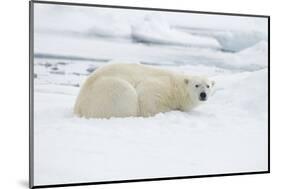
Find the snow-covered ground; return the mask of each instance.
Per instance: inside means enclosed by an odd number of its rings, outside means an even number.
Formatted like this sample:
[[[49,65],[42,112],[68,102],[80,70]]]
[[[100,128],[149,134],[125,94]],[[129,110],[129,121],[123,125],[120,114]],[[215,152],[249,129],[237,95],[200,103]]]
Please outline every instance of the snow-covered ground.
[[[82,7],[43,5],[35,4],[35,10],[34,109],[34,161],[35,185],[104,181],[213,174],[260,171],[267,171],[267,140],[268,64],[267,19],[257,18],[174,13]],[[79,118],[73,115],[72,110],[79,88],[87,76],[97,68],[111,60],[123,60],[127,62],[137,62],[191,74],[207,75],[216,81],[216,89],[209,101],[190,112],[185,113],[176,111],[158,114],[149,118],[132,118],[90,119]]]

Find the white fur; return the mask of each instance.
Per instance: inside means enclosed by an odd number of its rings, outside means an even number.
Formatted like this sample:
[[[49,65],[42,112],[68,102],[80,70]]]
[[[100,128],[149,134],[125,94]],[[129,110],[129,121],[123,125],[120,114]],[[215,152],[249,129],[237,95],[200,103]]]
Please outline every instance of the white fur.
[[[214,82],[210,82],[207,78],[196,76],[186,76],[186,75],[139,64],[108,64],[98,69],[88,77],[81,89],[76,101],[74,109],[74,113],[79,116],[88,118],[92,117],[97,118],[124,117],[135,116],[152,116],[160,112],[167,112],[172,110],[187,111],[195,107],[200,103],[199,96],[202,91],[206,93],[208,97],[211,92]],[[210,88],[206,88],[208,84]]]

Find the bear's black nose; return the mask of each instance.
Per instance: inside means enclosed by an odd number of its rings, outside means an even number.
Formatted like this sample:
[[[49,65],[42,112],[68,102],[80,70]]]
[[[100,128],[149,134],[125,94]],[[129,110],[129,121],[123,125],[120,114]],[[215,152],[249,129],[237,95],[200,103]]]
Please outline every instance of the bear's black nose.
[[[201,100],[205,100],[207,95],[206,94],[205,92],[201,92],[200,94],[200,98]]]

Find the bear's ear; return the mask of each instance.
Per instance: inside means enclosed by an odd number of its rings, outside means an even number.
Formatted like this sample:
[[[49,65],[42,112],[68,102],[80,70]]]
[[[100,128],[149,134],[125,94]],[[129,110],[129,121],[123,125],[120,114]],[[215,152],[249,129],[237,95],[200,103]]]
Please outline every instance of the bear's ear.
[[[212,87],[215,85],[215,81],[213,81],[215,80],[211,81]]]
[[[188,79],[184,79],[185,84],[188,84],[189,82],[189,80]]]

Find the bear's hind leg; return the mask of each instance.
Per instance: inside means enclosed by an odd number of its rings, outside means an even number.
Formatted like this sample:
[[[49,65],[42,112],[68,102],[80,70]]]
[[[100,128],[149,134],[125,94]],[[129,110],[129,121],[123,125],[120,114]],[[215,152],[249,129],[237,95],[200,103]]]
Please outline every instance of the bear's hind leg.
[[[103,77],[96,80],[89,86],[85,87],[86,91],[80,91],[87,94],[81,95],[84,97],[78,106],[80,116],[88,118],[92,117],[97,118],[125,117],[136,116],[138,115],[138,103],[137,94],[135,88],[128,82],[122,79],[113,77]]]

